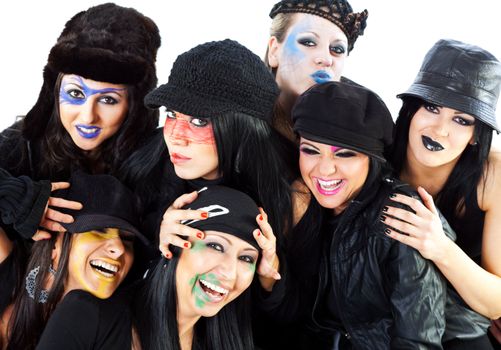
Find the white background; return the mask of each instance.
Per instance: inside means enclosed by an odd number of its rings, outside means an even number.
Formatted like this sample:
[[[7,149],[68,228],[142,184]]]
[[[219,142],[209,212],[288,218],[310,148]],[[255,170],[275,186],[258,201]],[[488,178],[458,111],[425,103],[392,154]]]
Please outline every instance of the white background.
[[[348,58],[344,75],[372,89],[384,99],[393,115],[397,115],[401,103],[394,95],[405,90],[413,80],[428,49],[440,38],[448,38],[460,40],[483,47],[501,59],[501,53],[500,2],[496,0],[349,0],[352,6],[357,13],[366,8],[369,12],[368,24],[364,35],[357,40],[355,48]],[[42,1],[19,1],[12,1],[0,10],[0,131],[10,125],[16,116],[26,114],[37,99],[42,82],[42,70],[46,62],[48,54],[67,21],[76,13],[102,2],[98,1],[64,1],[60,0]],[[157,61],[157,69],[160,84],[167,81],[172,64],[177,55],[202,42],[227,38],[236,39],[262,57],[265,51],[271,19],[267,16],[275,0],[199,0],[157,1],[117,0],[116,4],[133,7],[154,20],[159,26],[162,42]],[[497,136],[494,141],[497,149],[501,144],[501,137]]]

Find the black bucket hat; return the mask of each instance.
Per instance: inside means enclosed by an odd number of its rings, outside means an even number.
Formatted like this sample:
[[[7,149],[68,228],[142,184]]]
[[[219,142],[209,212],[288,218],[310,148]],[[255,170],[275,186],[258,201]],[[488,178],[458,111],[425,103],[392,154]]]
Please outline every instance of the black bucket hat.
[[[373,91],[361,86],[343,82],[329,82],[311,87],[298,98],[292,110],[292,119],[294,123],[294,131],[303,137],[313,141],[343,147],[361,152],[385,162],[384,150],[392,144],[394,124],[392,117],[384,102]]]
[[[167,83],[160,86],[148,94],[145,99],[146,105],[151,108],[163,106],[187,115],[208,118],[215,117],[229,113],[242,113],[264,120],[271,121],[274,105],[279,93],[279,89],[272,75],[258,56],[242,45],[235,41],[227,39],[222,41],[215,41],[201,44],[178,56],[174,63]]]
[[[201,220],[191,220],[185,221],[182,223],[201,230],[212,230],[221,232],[231,234],[249,243],[260,251],[258,244],[253,235],[253,231],[259,227],[256,221],[256,217],[260,212],[255,202],[246,194],[237,190],[223,186],[218,186],[214,185],[200,191],[197,198],[191,203],[185,206],[184,209],[203,210],[208,212],[208,218]]]
[[[419,72],[414,82],[407,91],[396,96],[400,98],[408,96],[414,96],[434,104],[451,108],[471,115],[488,125],[499,133],[499,129],[496,122],[495,112],[501,85],[501,63],[489,52],[479,47],[454,40],[441,39],[427,52]]]
[[[139,217],[136,206],[135,198],[131,191],[126,187],[117,179],[110,175],[101,174],[97,175],[90,175],[80,171],[73,173],[69,181],[71,186],[67,189],[56,191],[53,195],[69,200],[81,202],[84,207],[80,210],[72,210],[66,209],[62,211],[73,216],[75,222],[71,223],[61,223],[69,232],[75,233],[79,233],[106,228],[115,228],[132,233],[145,245],[149,244],[148,239],[137,230]]]

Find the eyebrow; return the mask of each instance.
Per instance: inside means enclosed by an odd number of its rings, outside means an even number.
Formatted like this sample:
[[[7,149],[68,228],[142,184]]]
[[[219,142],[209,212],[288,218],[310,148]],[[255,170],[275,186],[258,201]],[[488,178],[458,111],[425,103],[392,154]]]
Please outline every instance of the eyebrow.
[[[78,87],[82,90],[86,90],[91,92],[91,95],[97,94],[114,93],[119,94],[117,95],[122,96],[123,95],[119,92],[125,91],[128,89],[126,87],[122,88],[113,88],[95,89],[91,88],[83,81],[82,77],[69,77],[67,81],[64,82],[64,86],[68,84],[72,84],[77,86]]]
[[[306,141],[304,141],[300,143],[300,147],[302,145],[307,145],[311,147],[317,149],[315,150],[319,150],[319,148],[312,144]]]

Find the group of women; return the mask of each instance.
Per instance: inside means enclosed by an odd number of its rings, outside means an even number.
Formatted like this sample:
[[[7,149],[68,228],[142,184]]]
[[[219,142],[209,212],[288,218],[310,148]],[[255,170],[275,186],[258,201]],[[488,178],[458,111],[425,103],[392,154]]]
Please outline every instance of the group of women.
[[[0,134],[0,203],[2,224],[0,228],[0,348],[5,349],[351,349],[416,348],[493,349],[498,328],[501,315],[501,262],[495,255],[501,244],[500,204],[494,199],[501,195],[500,155],[490,149],[493,131],[499,131],[494,115],[501,85],[501,63],[483,48],[453,40],[440,40],[430,49],[412,86],[399,96],[403,104],[395,123],[378,94],[342,76],[347,56],[366,27],[368,11],[354,12],[346,0],[283,0],[274,5],[269,16],[273,19],[265,61],[232,39],[201,44],[177,57],[167,83],[156,87],[155,61],[161,38],[154,22],[136,10],[107,3],[82,11],[69,20],[49,55],[39,99],[26,116]],[[166,108],[166,124],[157,130],[159,106]]]

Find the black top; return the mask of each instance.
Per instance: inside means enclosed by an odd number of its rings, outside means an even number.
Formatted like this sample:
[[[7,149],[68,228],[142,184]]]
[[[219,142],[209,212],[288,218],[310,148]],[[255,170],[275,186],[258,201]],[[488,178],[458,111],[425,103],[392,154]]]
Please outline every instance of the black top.
[[[87,292],[75,290],[68,293],[58,305],[49,319],[36,349],[41,350],[65,350],[69,349],[78,350],[91,349],[122,350],[131,348],[132,336],[132,325],[131,316],[128,304],[128,299],[124,292],[118,293],[107,299],[99,299]]]

